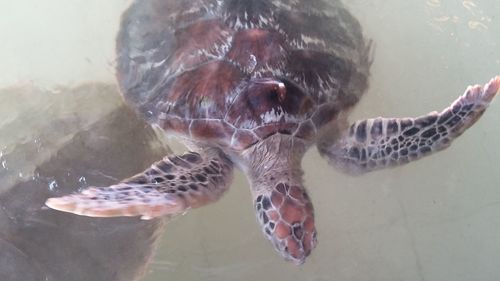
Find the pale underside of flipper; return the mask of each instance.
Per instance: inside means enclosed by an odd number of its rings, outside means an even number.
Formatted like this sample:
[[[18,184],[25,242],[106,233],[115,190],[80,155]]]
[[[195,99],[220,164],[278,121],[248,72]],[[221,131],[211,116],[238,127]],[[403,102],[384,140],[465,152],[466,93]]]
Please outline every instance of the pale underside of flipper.
[[[149,168],[143,172],[114,185],[106,187],[91,187],[84,190],[80,193],[48,199],[45,204],[53,209],[85,216],[98,217],[139,216],[143,219],[149,219],[165,215],[172,215],[184,212],[190,208],[195,208],[215,201],[220,198],[231,182],[233,166],[232,162],[225,157],[220,150],[211,148],[196,152],[189,152],[180,156],[174,155],[166,157],[162,160],[155,163]]]
[[[468,87],[463,95],[453,102],[450,106],[439,113],[435,112],[416,118],[378,118],[359,121],[353,124],[345,135],[332,144],[326,143],[317,144],[321,154],[328,159],[331,164],[349,173],[356,174],[407,163],[447,148],[451,143],[478,120],[484,112],[491,101],[500,90],[500,76],[497,76],[484,86],[477,85]]]

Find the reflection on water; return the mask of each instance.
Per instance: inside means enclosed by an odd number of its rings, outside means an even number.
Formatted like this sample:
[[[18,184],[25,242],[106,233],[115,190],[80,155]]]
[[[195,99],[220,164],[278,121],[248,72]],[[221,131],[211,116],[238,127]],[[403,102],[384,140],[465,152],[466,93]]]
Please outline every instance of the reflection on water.
[[[92,184],[107,185],[121,178],[137,172],[166,153],[150,128],[131,111],[122,104],[115,86],[104,84],[83,85],[75,89],[60,89],[57,93],[43,91],[27,87],[1,90],[1,97],[16,102],[15,112],[10,112],[11,119],[6,118],[0,128],[3,165],[0,174],[1,185],[0,198],[0,280],[15,281],[47,280],[52,281],[75,280],[134,280],[143,274],[145,266],[150,257],[163,224],[162,220],[144,221],[137,219],[123,219],[97,220],[61,213],[42,207],[47,197],[69,193]]]
[[[350,177],[333,170],[312,150],[304,161],[306,182],[315,205],[320,243],[306,264],[298,267],[282,261],[263,237],[255,219],[247,183],[243,175],[238,172],[229,193],[218,203],[191,212],[170,222],[144,280],[489,280],[497,280],[500,273],[498,262],[500,250],[500,176],[498,169],[500,154],[500,105],[498,101],[492,104],[481,120],[446,151],[400,168],[372,173],[361,177]],[[102,85],[93,90],[77,89],[70,95],[24,88],[10,88],[0,91],[0,201],[0,248],[0,280],[5,280],[1,274],[7,272],[26,273],[20,280],[31,280],[29,276],[64,276],[63,280],[123,280],[139,274],[152,248],[160,222],[143,222],[133,219],[88,219],[40,209],[44,198],[55,192],[65,192],[91,184],[105,184],[138,171],[163,155],[150,130],[121,107],[116,94],[106,95],[115,87]],[[485,82],[500,71],[500,45],[499,1],[390,0],[384,1],[351,0],[347,3],[362,22],[366,34],[375,41],[376,49],[370,88],[352,115],[350,120],[378,116],[415,116],[443,108],[460,95],[468,84]],[[119,12],[127,2],[114,0],[105,5],[117,7],[113,18],[86,17],[81,23],[117,24]],[[92,57],[106,56],[113,51],[114,29],[96,39],[108,42]],[[92,0],[81,13],[90,15],[100,1]],[[61,61],[83,59],[73,53],[61,54]],[[95,76],[75,76],[64,81],[92,80]],[[103,63],[92,63],[94,68],[109,69],[107,56]],[[26,52],[9,49],[10,56],[23,58]],[[120,275],[113,279],[107,278],[112,271]],[[50,42],[62,48],[64,41]],[[67,274],[74,269],[77,274],[70,278]],[[79,29],[88,37],[91,30]],[[0,68],[2,73],[9,73],[9,68]],[[95,92],[91,99],[84,92]],[[41,65],[32,71],[46,70]],[[82,69],[76,61],[73,67]],[[3,88],[10,83],[2,81]]]

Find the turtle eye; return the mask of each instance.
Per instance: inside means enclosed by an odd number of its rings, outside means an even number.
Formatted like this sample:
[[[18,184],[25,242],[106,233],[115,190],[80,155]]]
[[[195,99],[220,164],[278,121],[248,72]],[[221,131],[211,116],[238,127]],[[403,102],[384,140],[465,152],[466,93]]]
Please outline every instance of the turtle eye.
[[[278,99],[280,103],[284,101],[286,97],[286,88],[284,83],[280,82],[279,82],[275,84],[272,89],[272,94]]]

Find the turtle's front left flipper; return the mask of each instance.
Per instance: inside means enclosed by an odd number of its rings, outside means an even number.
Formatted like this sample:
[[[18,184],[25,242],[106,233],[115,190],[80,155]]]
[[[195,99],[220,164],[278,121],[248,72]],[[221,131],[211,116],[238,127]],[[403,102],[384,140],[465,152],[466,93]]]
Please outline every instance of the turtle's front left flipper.
[[[323,143],[317,145],[321,154],[330,160],[331,164],[347,172],[356,174],[407,163],[448,147],[450,143],[478,120],[494,97],[500,91],[500,75],[484,86],[471,86],[449,107],[439,113],[435,112],[416,118],[378,118],[359,121],[352,125],[345,135],[333,143]]]
[[[50,198],[46,201],[46,205],[51,208],[80,215],[96,217],[139,216],[144,219],[148,219],[169,214],[178,214],[189,208],[195,208],[213,202],[220,198],[231,182],[233,165],[218,149],[205,149],[199,153],[195,152],[190,152],[180,156],[169,156],[154,164],[147,170],[115,185],[107,187],[91,187],[79,193],[56,198]]]

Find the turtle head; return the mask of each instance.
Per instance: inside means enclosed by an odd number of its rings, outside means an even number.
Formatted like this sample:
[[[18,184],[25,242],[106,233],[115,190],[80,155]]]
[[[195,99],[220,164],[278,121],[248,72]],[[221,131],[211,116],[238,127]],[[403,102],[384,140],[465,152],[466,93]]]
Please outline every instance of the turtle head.
[[[302,264],[316,245],[316,232],[314,222],[314,214],[313,207],[302,181],[302,172],[300,164],[306,146],[289,135],[275,134],[258,143],[244,153],[245,163],[243,163],[251,184],[255,210],[265,236],[271,241],[275,248],[284,258],[297,264]]]
[[[303,186],[295,183],[291,183],[288,179],[288,175],[283,172],[274,175],[282,175],[273,185],[263,187],[268,191],[266,192],[261,192],[255,199],[254,203],[257,216],[265,235],[273,244],[275,248],[286,260],[290,260],[297,264],[303,264],[307,256],[309,255],[316,244],[316,232],[314,224],[314,218],[313,207]]]

